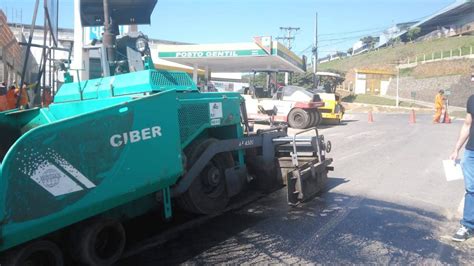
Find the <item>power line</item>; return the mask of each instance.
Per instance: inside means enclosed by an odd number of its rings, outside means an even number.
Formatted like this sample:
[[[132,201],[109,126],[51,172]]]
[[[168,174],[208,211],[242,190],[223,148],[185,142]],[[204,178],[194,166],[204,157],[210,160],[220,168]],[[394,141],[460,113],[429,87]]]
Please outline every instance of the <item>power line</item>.
[[[388,25],[386,26],[378,27],[374,28],[370,28],[352,31],[342,32],[331,33],[319,34],[319,36],[329,36],[336,35],[347,34],[363,32],[371,31],[375,30],[379,31],[384,30],[388,28],[393,25]],[[427,15],[425,16],[409,20],[412,22],[415,22],[420,21],[432,15]],[[449,15],[449,17],[458,17],[463,15]],[[400,24],[402,23],[397,23]]]
[[[372,34],[381,33],[385,30],[391,26],[386,26],[384,27],[380,27],[364,29],[351,31],[332,33],[319,34],[318,36],[330,36],[365,32],[369,31],[373,31],[373,32],[355,36],[338,38],[326,39],[319,40],[319,42],[332,42],[324,45],[317,47],[326,47],[339,44],[350,41],[357,38],[361,38]],[[445,15],[443,19],[455,19],[464,17],[464,15],[454,14],[450,15]],[[409,20],[412,22],[418,22],[433,15],[427,15],[421,17]],[[310,46],[299,53],[303,54],[307,52]],[[439,27],[439,25],[435,26],[432,26],[427,29],[432,31],[435,27]],[[333,41],[338,41],[334,43]]]
[[[313,45],[312,44],[310,45],[304,49],[299,52],[298,54],[301,55],[303,54],[312,48],[313,48]]]
[[[280,27],[280,30],[285,31],[286,31],[286,36],[275,38],[278,40],[282,40],[287,42],[287,47],[290,51],[292,48],[292,41],[295,39],[294,34],[301,28],[297,27]]]
[[[336,35],[347,34],[363,32],[377,30],[381,30],[385,29],[390,26],[386,26],[388,27],[380,27],[367,29],[361,30],[352,31],[344,32],[333,33],[319,34],[319,36],[329,36]]]
[[[329,39],[324,39],[319,41],[322,42],[327,42],[343,40],[349,40],[357,38],[361,38],[366,36],[370,36],[375,34],[379,34],[383,32],[379,31],[378,32],[374,32],[368,33],[361,35],[345,37]]]
[[[330,43],[322,45],[317,46],[320,47],[325,47],[350,41],[361,38],[367,36],[371,35],[382,32],[380,31],[374,31],[376,32],[367,33],[359,35],[346,37],[319,40],[318,42],[320,43],[323,42],[330,42]],[[314,46],[312,44],[307,47],[299,52],[300,55],[305,53]],[[320,36],[322,35],[317,35]],[[336,41],[338,42],[333,42]]]

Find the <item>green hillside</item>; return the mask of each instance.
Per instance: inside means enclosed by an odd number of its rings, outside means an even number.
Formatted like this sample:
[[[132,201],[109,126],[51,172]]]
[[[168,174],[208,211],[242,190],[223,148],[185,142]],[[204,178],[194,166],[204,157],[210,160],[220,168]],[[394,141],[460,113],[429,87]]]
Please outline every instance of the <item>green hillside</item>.
[[[450,50],[453,50],[453,57],[460,54],[465,55],[470,53],[472,45],[474,50],[474,36],[463,36],[461,37],[444,38],[427,41],[402,44],[392,47],[383,48],[375,51],[346,58],[323,63],[317,66],[319,70],[328,70],[347,71],[353,68],[370,67],[379,67],[383,68],[390,67],[390,65],[399,60],[406,62],[409,57],[411,63],[417,58],[418,61],[423,60],[424,53],[427,60],[434,56],[435,59],[450,56]]]

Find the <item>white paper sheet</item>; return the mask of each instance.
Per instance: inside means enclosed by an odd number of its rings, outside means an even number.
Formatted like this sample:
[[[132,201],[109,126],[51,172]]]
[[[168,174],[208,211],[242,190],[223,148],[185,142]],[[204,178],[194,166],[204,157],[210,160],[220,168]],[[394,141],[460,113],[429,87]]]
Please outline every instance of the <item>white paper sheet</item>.
[[[446,178],[447,181],[462,180],[463,180],[464,177],[463,176],[462,169],[460,164],[459,161],[447,160],[443,160],[443,164]]]

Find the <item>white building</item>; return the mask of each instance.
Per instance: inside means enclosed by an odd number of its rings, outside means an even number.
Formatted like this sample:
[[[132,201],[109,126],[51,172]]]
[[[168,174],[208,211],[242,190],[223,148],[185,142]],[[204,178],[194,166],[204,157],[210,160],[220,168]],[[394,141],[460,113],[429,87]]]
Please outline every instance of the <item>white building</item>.
[[[352,55],[356,55],[362,53],[366,51],[368,51],[368,45],[364,44],[363,42],[359,40],[360,41],[355,42],[352,47]]]
[[[399,35],[417,22],[415,21],[416,22],[411,22],[399,23],[387,29],[383,32],[380,34],[378,43],[376,46],[376,48],[382,47],[388,44],[394,39],[399,36]]]

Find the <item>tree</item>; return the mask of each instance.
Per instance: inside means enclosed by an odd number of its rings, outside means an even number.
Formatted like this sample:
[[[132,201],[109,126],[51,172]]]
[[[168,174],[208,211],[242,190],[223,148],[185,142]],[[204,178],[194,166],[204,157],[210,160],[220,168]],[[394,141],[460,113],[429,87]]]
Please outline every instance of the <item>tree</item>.
[[[379,40],[379,37],[367,36],[364,37],[359,40],[363,42],[362,43],[370,49],[372,49]]]
[[[303,73],[301,74],[299,73],[295,73],[292,75],[291,84],[307,88],[312,88],[313,86],[313,73],[308,71],[308,72]]]
[[[294,73],[291,80],[291,84],[294,85],[303,87],[308,89],[313,88],[313,73],[309,71],[308,71],[304,73]],[[340,78],[329,77],[325,76],[320,76],[319,79],[319,88],[327,89],[329,91],[331,90],[328,88],[334,88],[341,84],[344,80],[344,78],[340,79]],[[329,69],[327,71],[339,74],[344,77],[344,73],[335,70]]]
[[[339,71],[328,69],[328,71],[333,73],[338,74],[342,77],[341,78],[337,77],[327,76],[320,76],[319,79],[319,85],[318,87],[323,89],[328,93],[334,93],[337,88],[337,87],[341,85],[345,79],[344,77],[344,73],[343,73]]]
[[[251,83],[255,86],[259,86],[261,87],[265,86],[266,82],[266,74],[262,73],[257,73],[255,76],[255,78],[253,74],[249,74],[243,75],[242,79],[248,81],[246,82]]]
[[[349,55],[352,55],[353,51],[353,48],[349,48],[347,51],[348,56]]]
[[[407,33],[407,38],[411,41],[412,41],[418,37],[421,31],[421,28],[419,27],[413,27],[409,29]]]
[[[398,36],[395,38],[390,39],[389,43],[392,47],[401,43],[402,41],[400,37],[401,36]]]

